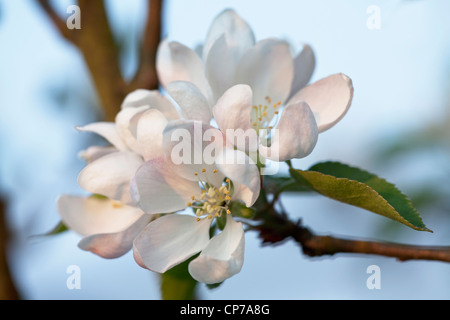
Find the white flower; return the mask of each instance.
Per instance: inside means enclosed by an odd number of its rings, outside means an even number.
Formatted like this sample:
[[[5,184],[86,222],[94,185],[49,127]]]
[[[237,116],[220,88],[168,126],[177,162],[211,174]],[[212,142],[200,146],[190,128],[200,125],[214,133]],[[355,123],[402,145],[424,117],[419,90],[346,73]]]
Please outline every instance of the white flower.
[[[129,183],[138,168],[147,160],[161,156],[162,152],[162,133],[168,121],[180,118],[177,111],[171,102],[156,91],[138,90],[129,94],[123,102],[121,111],[117,115],[114,123],[110,122],[99,122],[76,128],[79,130],[98,134],[110,142],[113,147],[92,147],[83,153],[87,157],[88,164],[80,173],[78,179],[79,185],[88,192],[95,194],[100,194],[112,199],[117,200],[125,204],[133,204],[129,191]]]
[[[177,146],[169,139],[176,130],[186,130],[194,135],[195,127],[199,125],[203,134],[208,130],[214,130],[220,135],[220,131],[208,125],[193,121],[177,121],[169,124],[164,133],[166,157],[156,158],[146,162],[137,172],[131,183],[132,196],[146,213],[167,213],[179,211],[191,207],[194,214],[190,215],[176,213],[163,216],[150,223],[134,241],[134,252],[136,261],[142,266],[156,272],[162,273],[200,252],[202,253],[189,263],[189,272],[196,280],[207,283],[218,283],[239,272],[242,267],[244,256],[244,231],[240,222],[233,221],[229,207],[231,201],[243,201],[248,208],[253,205],[259,194],[260,183],[258,168],[243,152],[225,147],[220,139],[210,143],[205,143],[196,151],[204,152],[211,144],[215,144],[217,152],[213,162],[192,162],[175,165],[169,156]],[[209,232],[214,219],[223,215],[227,216],[224,230],[210,239]],[[193,151],[195,142],[191,140]]]
[[[92,132],[100,135],[110,142],[111,146],[92,146],[80,154],[86,159],[87,165],[80,173],[78,179],[79,185],[89,193],[105,196],[105,198],[97,196],[92,197],[64,195],[58,199],[58,209],[63,222],[72,230],[84,237],[79,243],[80,248],[94,253],[105,258],[116,258],[128,252],[132,247],[133,240],[137,235],[154,217],[150,214],[144,213],[132,200],[129,188],[130,181],[139,167],[147,160],[161,156],[162,152],[162,133],[169,120],[178,119],[179,115],[172,103],[156,91],[138,90],[129,94],[124,101],[114,123],[110,122],[96,122],[77,129],[81,131]]]
[[[189,96],[195,97],[202,109],[210,109],[221,130],[253,129],[257,130],[277,128],[271,148],[262,145],[259,150],[270,159],[281,161],[307,156],[313,149],[318,139],[318,134],[330,128],[344,116],[350,106],[353,95],[352,80],[343,74],[335,74],[308,85],[315,66],[314,53],[309,45],[304,45],[302,51],[293,57],[291,45],[283,40],[272,38],[262,40],[255,43],[254,35],[247,23],[232,10],[225,10],[216,17],[208,33],[200,54],[177,42],[163,41],[159,48],[157,58],[157,69],[161,83],[177,102],[189,100]],[[184,92],[182,100],[180,97],[180,91]],[[191,119],[189,111],[186,118]],[[180,103],[181,110],[186,109]],[[283,105],[285,115],[281,112]]]

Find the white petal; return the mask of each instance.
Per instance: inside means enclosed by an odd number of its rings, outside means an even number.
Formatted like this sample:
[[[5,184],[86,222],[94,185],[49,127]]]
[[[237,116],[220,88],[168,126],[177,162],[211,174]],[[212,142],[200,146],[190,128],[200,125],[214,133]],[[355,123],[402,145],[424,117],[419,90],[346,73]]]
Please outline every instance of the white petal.
[[[304,44],[302,51],[294,58],[294,79],[292,85],[291,92],[290,96],[294,95],[301,89],[307,85],[310,80],[314,70],[315,66],[315,57],[314,52],[308,44]]]
[[[158,90],[152,90],[138,89],[127,95],[127,96],[122,104],[122,109],[127,108],[132,108],[141,107],[145,106],[159,110],[168,120],[172,120],[179,119],[180,116],[177,110],[170,100],[160,94]]]
[[[80,249],[91,252],[106,259],[112,259],[120,257],[130,251],[133,246],[133,241],[138,235],[152,219],[152,215],[143,214],[138,220],[126,229],[120,232],[110,233],[96,234],[83,238],[78,245]]]
[[[163,156],[163,150],[162,146],[163,132],[168,122],[165,116],[161,112],[156,109],[151,109],[144,112],[141,116],[138,121],[137,128],[137,141],[141,155],[142,155],[145,161],[151,160],[151,159]]]
[[[253,205],[258,197],[260,192],[260,180],[259,171],[254,161],[247,156],[243,151],[235,150],[229,148],[225,148],[222,153],[217,156],[216,163],[218,169],[221,173],[232,181],[234,186],[234,191],[232,198],[236,200],[242,200],[248,208]]]
[[[203,48],[203,59],[205,62],[210,54],[210,50],[218,38],[222,35],[224,35],[229,47],[233,49],[236,61],[250,48],[255,44],[255,38],[253,32],[249,26],[234,10],[226,9],[215,18],[208,32]]]
[[[99,122],[95,123],[92,123],[82,127],[76,127],[77,130],[84,132],[92,132],[97,134],[103,137],[117,149],[123,151],[128,149],[123,141],[120,136],[115,123],[109,122]]]
[[[205,62],[206,73],[213,95],[215,101],[221,97],[227,89],[233,86],[236,69],[239,60],[234,58],[233,51],[227,43],[225,35],[224,34],[217,39],[211,48]]]
[[[173,165],[162,158],[157,158],[149,161],[142,165],[137,171],[135,176],[131,182],[131,190],[134,201],[147,213],[164,213],[175,212],[186,208],[191,196],[199,196],[201,191],[197,181],[191,181],[178,176],[174,170]]]
[[[92,146],[88,148],[79,152],[78,156],[83,159],[88,163],[90,163],[104,156],[118,151],[115,147],[96,146]]]
[[[219,283],[240,272],[244,261],[245,237],[243,228],[241,223],[234,221],[231,215],[227,215],[227,222],[223,231],[212,238],[207,246],[198,257],[189,263],[189,272],[195,280],[209,284]]]
[[[174,81],[167,85],[166,89],[169,94],[178,104],[183,114],[185,119],[192,120],[197,120],[205,123],[209,123],[211,119],[211,113],[209,104],[206,98],[194,84],[189,82],[183,81]]]
[[[211,220],[207,218],[197,222],[194,216],[175,214],[171,214],[157,219],[149,224],[139,236],[134,240],[134,248],[139,261],[149,269],[156,272],[163,273],[174,266],[184,261],[205,248],[209,240],[209,231]]]
[[[199,179],[210,182],[214,185],[220,185],[223,179],[222,175],[214,173],[216,156],[224,146],[224,140],[222,132],[208,124],[202,123],[198,121],[177,120],[169,123],[166,128],[163,134],[163,147],[165,151],[166,158],[174,165],[174,170],[176,174],[186,179],[198,182]]]
[[[275,130],[271,147],[260,146],[260,152],[263,157],[276,161],[284,161],[296,158],[302,158],[310,154],[316,145],[318,138],[318,130],[314,116],[307,103],[301,101],[294,103],[288,104],[283,111],[281,118]]]
[[[96,194],[100,194],[127,204],[132,203],[129,187],[130,180],[143,162],[142,158],[134,153],[130,152],[116,152],[100,158],[86,166],[80,173],[78,177],[78,182],[81,187],[87,191]]]
[[[269,97],[273,103],[279,102],[284,103],[289,95],[294,75],[293,66],[293,60],[290,51],[288,42],[275,39],[267,39],[260,41],[243,56],[238,65],[235,83],[249,84],[253,91],[253,105],[267,105],[266,97]]]
[[[211,90],[206,78],[204,64],[198,55],[194,51],[178,42],[169,42],[165,39],[159,46],[157,54],[157,61],[156,65],[159,79],[163,87],[166,87],[171,81],[186,81],[191,82],[196,85],[205,97],[211,102]]]
[[[121,110],[117,115],[115,120],[117,129],[119,134],[121,138],[125,143],[129,149],[137,153],[140,153],[139,147],[137,141],[137,125],[139,118],[143,113],[150,108],[147,106],[140,106],[142,107],[130,108],[126,108]]]
[[[244,150],[248,149],[242,145],[246,145],[246,136],[250,136],[255,133],[253,128],[251,126],[251,119],[252,101],[253,97],[251,88],[247,85],[236,85],[226,91],[213,108],[213,114],[217,124],[220,129],[225,135],[228,143],[236,146],[240,149]]]
[[[314,113],[319,130],[319,132],[323,132],[330,128],[343,118],[351,104],[353,96],[353,87],[351,79],[346,76],[346,75],[339,73],[327,77],[307,86],[301,90],[290,99],[290,102],[303,101],[307,102],[309,106]]]
[[[132,206],[128,206],[113,200],[107,199],[101,199],[97,197],[89,197],[62,195],[57,202],[58,210],[63,222],[72,230],[83,236],[87,236],[104,233],[114,233],[124,231],[136,222],[143,214],[142,210]]]

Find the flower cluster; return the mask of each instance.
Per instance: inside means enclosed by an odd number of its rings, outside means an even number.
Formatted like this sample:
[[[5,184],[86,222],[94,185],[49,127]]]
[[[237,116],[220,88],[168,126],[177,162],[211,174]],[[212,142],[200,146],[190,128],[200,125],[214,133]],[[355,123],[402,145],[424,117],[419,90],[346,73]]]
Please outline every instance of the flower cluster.
[[[138,90],[129,94],[124,101],[114,123],[100,122],[87,125],[77,130],[95,133],[105,138],[111,145],[106,147],[94,146],[81,153],[87,164],[78,177],[79,185],[93,196],[85,197],[63,195],[58,201],[59,212],[65,225],[84,236],[78,246],[106,258],[116,258],[132,250],[136,261],[142,267],[161,273],[190,258],[189,271],[194,279],[207,283],[218,283],[238,273],[243,265],[245,240],[243,226],[232,210],[232,205],[237,202],[250,208],[254,205],[260,193],[262,169],[267,161],[284,161],[309,155],[315,147],[319,134],[336,124],[346,113],[351,103],[353,92],[352,81],[344,74],[335,74],[308,85],[315,66],[315,58],[310,46],[304,45],[303,50],[294,56],[292,46],[284,40],[273,38],[256,41],[252,31],[245,21],[232,10],[226,10],[215,17],[199,53],[177,42],[162,41],[157,56],[157,71],[162,86],[170,97],[161,95],[158,91]]]

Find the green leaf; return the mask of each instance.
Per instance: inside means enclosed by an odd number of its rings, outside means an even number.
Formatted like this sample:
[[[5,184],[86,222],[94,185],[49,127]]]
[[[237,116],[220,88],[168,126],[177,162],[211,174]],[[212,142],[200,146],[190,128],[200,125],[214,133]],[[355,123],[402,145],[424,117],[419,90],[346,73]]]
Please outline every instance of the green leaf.
[[[289,176],[272,175],[268,175],[263,177],[264,188],[267,193],[275,194],[283,192],[311,192],[312,190],[306,185],[302,185],[296,180]]]
[[[330,198],[355,206],[368,210],[399,222],[416,230],[432,232],[424,225],[420,216],[409,199],[392,184],[381,178],[369,172],[343,164],[336,162],[323,162],[315,165],[306,171],[290,169],[291,176],[303,186],[306,186],[312,190]]]
[[[44,236],[50,236],[59,234],[69,230],[67,226],[61,221],[51,230],[43,235]]]
[[[189,273],[188,268],[189,261],[193,261],[194,257],[182,263],[175,266],[161,275],[161,296],[163,300],[192,300],[196,299],[196,287],[198,283]]]

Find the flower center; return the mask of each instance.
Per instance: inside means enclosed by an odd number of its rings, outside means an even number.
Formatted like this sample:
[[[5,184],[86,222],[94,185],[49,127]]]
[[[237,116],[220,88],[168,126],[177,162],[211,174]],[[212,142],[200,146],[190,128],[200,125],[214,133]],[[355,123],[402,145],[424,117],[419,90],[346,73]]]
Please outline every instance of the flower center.
[[[281,100],[275,103],[272,103],[271,97],[265,97],[266,105],[254,105],[252,108],[251,117],[252,127],[258,132],[262,129],[269,129],[269,130],[273,129],[273,121],[275,117],[275,123],[279,114],[279,108],[281,104]]]
[[[198,198],[192,195],[191,200],[187,204],[187,206],[193,208],[197,217],[197,222],[205,218],[211,219],[215,217],[220,217],[225,212],[229,215],[231,212],[228,207],[231,201],[230,190],[231,192],[231,183],[229,179],[225,179],[225,182],[218,188],[214,186],[210,183],[199,178],[199,182],[201,189],[201,194]],[[202,173],[206,173],[206,169],[202,169]],[[212,172],[217,174],[217,168]],[[195,176],[199,177],[199,173],[195,173]]]

